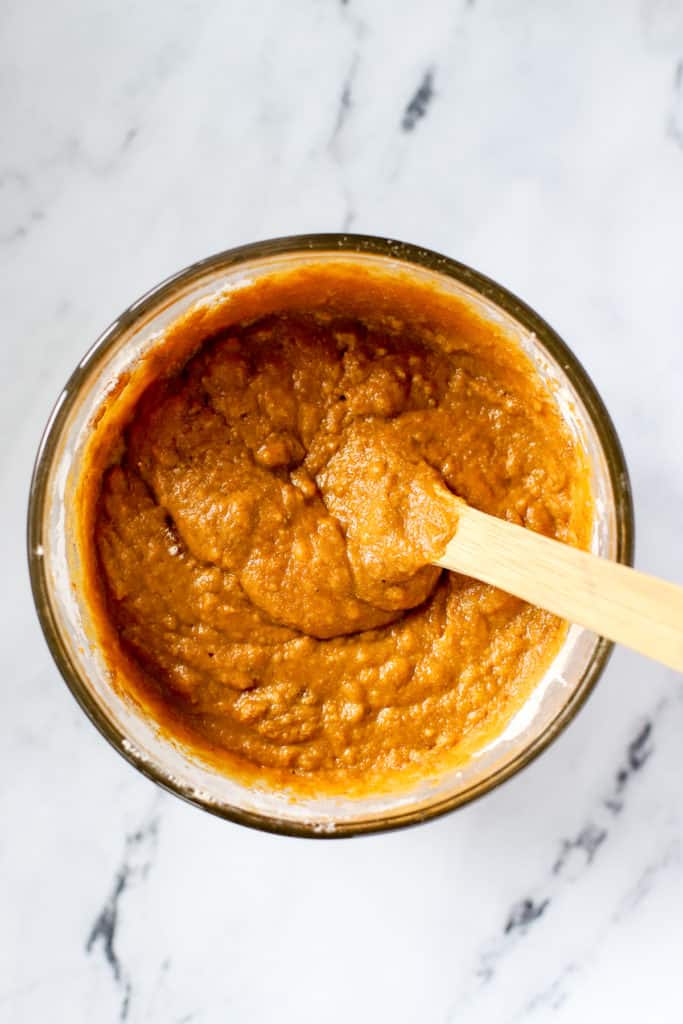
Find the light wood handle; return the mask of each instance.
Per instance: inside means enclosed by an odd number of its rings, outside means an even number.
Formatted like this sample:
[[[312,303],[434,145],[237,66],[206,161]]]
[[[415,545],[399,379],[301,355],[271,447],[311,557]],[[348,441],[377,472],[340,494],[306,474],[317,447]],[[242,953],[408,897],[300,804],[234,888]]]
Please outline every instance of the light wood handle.
[[[683,671],[683,587],[648,575],[547,538],[532,531],[478,511],[463,503],[456,533],[437,563],[443,567],[487,582],[542,608],[632,648],[679,671]]]

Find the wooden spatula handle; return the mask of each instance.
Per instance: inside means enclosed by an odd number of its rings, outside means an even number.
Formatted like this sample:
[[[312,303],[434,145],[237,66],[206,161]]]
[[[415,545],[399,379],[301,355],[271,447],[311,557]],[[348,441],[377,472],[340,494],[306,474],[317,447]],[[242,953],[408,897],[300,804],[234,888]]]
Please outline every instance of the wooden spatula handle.
[[[477,578],[615,641],[622,643],[679,671],[683,671],[683,588],[619,564],[581,551],[463,505],[456,534],[437,563],[445,568]]]

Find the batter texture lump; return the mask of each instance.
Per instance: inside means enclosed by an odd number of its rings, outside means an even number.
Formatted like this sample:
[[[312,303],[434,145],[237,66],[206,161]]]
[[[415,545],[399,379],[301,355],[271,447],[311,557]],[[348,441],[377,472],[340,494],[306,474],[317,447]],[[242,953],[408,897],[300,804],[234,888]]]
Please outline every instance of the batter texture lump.
[[[172,735],[204,757],[261,782],[320,793],[395,787],[463,760],[501,729],[526,698],[562,643],[565,623],[492,587],[432,566],[457,528],[457,496],[487,512],[573,544],[587,546],[592,515],[585,460],[539,375],[517,345],[454,298],[432,297],[423,286],[324,267],[289,277],[283,288],[254,285],[248,303],[227,296],[214,319],[191,317],[175,327],[138,392],[94,460],[87,526],[92,552],[91,583],[104,645],[115,679]]]

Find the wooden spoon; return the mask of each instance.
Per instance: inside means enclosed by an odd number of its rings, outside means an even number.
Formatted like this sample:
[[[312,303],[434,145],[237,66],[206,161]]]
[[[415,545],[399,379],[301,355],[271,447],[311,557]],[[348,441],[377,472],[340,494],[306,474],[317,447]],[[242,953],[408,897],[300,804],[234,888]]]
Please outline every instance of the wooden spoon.
[[[645,574],[625,566],[582,551],[524,528],[479,511],[459,501],[459,518],[457,531],[436,563],[444,568],[482,580],[557,615],[634,649],[679,671],[683,671],[683,587]]]

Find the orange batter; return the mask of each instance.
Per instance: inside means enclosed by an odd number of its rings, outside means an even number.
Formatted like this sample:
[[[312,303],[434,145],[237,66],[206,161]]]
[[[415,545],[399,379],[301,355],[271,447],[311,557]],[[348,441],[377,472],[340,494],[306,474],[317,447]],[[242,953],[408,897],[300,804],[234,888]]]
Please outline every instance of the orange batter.
[[[103,646],[115,678],[171,735],[231,773],[300,791],[347,792],[396,787],[419,775],[437,774],[489,740],[521,705],[561,645],[565,623],[492,587],[431,566],[457,528],[457,503],[443,495],[442,485],[477,508],[579,546],[588,545],[592,513],[585,461],[536,371],[515,343],[461,302],[404,276],[391,277],[341,264],[317,266],[259,281],[174,325],[133,388],[126,380],[115,416],[104,417],[84,497],[84,530],[91,555],[89,585]]]

